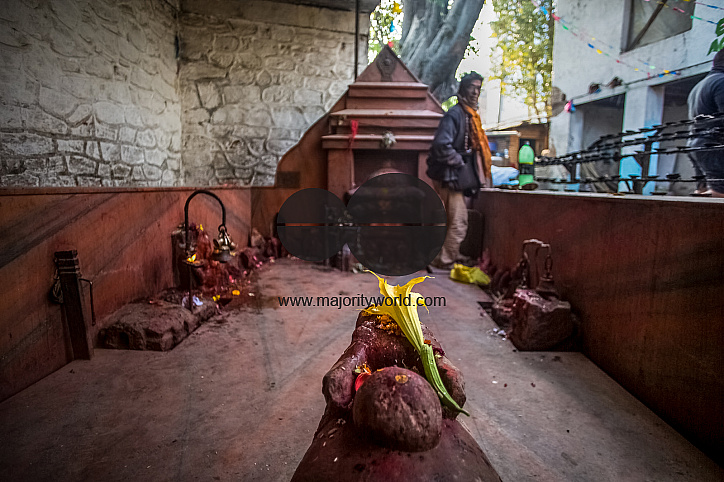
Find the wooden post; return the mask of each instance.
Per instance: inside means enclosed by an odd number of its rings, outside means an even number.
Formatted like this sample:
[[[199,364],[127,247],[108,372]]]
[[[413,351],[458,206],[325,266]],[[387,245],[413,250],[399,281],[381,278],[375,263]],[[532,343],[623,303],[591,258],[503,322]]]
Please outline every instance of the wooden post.
[[[63,301],[71,342],[73,359],[91,359],[93,352],[93,346],[90,340],[83,307],[83,298],[80,283],[80,276],[79,263],[76,250],[54,252],[63,296]]]

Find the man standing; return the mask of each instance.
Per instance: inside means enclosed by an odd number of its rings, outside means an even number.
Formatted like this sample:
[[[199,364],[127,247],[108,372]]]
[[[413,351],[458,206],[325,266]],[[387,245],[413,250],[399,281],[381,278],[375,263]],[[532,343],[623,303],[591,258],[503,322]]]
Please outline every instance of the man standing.
[[[691,129],[724,127],[723,118],[709,118],[696,116],[708,116],[719,113],[724,113],[724,50],[720,50],[714,57],[711,72],[693,88],[688,97],[689,117],[695,121]],[[698,151],[690,154],[697,174],[704,173],[713,197],[724,197],[724,150],[712,150],[710,151]],[[711,134],[706,136],[691,137],[687,144],[695,147],[704,146],[708,144],[722,144],[724,140],[723,134]],[[695,194],[707,194],[705,185],[699,187]]]
[[[487,187],[491,186],[491,155],[487,137],[482,127],[481,119],[477,111],[483,78],[476,71],[467,74],[461,79],[457,97],[458,103],[448,110],[440,122],[433,141],[429,158],[427,174],[433,181],[436,189],[444,204],[447,214],[447,234],[442,249],[432,264],[435,268],[450,269],[455,262],[466,261],[458,250],[467,232],[467,209],[464,197],[476,194],[480,185]],[[472,169],[478,180],[478,187],[461,188],[461,184],[470,184],[463,182],[463,177],[468,178],[465,162],[472,163]]]

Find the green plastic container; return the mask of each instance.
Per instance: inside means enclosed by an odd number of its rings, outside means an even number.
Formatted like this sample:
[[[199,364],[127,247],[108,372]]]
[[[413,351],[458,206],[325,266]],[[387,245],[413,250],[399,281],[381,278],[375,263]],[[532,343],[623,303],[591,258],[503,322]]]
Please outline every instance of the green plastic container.
[[[527,184],[534,182],[535,178],[534,171],[534,165],[535,155],[533,150],[530,145],[526,144],[521,147],[518,154],[519,172],[518,180],[521,187]]]

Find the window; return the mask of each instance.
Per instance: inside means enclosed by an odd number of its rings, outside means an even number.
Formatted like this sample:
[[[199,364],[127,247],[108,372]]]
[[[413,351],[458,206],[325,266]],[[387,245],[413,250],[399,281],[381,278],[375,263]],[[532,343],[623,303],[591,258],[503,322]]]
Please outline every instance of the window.
[[[628,36],[625,50],[631,50],[641,46],[653,43],[684,32],[690,30],[692,26],[692,18],[695,2],[685,2],[673,0],[659,0],[655,1],[637,0],[630,0],[630,4]]]

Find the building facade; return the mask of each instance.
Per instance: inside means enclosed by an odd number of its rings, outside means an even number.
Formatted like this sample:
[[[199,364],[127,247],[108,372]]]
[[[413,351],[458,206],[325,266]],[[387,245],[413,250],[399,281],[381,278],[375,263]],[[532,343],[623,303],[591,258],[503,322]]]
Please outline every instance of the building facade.
[[[551,121],[551,148],[559,156],[586,148],[601,136],[686,119],[688,114],[686,102],[690,90],[711,69],[711,62],[724,32],[724,9],[713,2],[654,2],[643,0],[613,0],[606,2],[580,0],[557,2],[554,53],[554,89],[560,89],[559,107]],[[690,178],[694,170],[686,154],[652,156],[648,175],[664,175],[676,172]],[[581,177],[619,174],[623,176],[642,174],[640,166],[630,157],[624,157],[619,164],[593,166],[590,170],[582,165],[578,173]],[[666,189],[693,189],[693,183],[671,187],[662,183],[649,183],[647,191]],[[591,190],[608,190],[596,184]],[[627,190],[625,183],[620,183],[619,190]],[[624,155],[633,151],[621,151]]]

